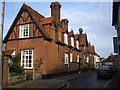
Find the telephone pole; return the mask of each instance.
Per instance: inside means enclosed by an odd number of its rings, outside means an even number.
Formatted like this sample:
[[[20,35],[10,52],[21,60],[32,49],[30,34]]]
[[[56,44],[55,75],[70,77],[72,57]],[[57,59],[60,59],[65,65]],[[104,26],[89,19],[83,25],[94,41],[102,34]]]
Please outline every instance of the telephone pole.
[[[1,87],[0,88],[2,88],[2,45],[3,35],[4,21],[4,16],[5,4],[5,0],[2,0],[2,9],[1,16],[0,29],[0,85]]]

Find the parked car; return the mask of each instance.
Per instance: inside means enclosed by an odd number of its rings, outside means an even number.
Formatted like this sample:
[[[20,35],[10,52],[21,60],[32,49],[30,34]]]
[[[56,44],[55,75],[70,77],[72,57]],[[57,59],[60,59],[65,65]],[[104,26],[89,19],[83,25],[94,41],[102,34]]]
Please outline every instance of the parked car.
[[[102,66],[98,68],[97,71],[97,78],[102,77],[108,77],[113,75],[114,71],[112,68],[113,67],[107,66]]]

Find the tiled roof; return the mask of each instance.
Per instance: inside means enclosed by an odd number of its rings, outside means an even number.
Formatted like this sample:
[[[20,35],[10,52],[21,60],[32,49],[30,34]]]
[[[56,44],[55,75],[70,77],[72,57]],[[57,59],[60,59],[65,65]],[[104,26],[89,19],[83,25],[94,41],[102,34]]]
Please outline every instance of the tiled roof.
[[[99,56],[100,57],[96,52],[95,51],[95,55]]]
[[[111,56],[110,54],[106,60],[107,61],[113,61],[117,59],[118,58],[118,54],[114,55],[111,54]]]
[[[75,34],[74,37],[77,41],[79,39],[79,35]]]
[[[41,24],[49,24],[53,22],[53,17],[49,17],[47,18],[42,18],[41,20]]]
[[[74,36],[74,35],[73,31],[69,32],[68,31],[68,36]]]
[[[26,7],[27,9],[30,13],[31,14],[33,14],[31,15],[37,19],[45,18],[45,17],[33,9],[29,6],[25,4],[24,3],[22,7]]]
[[[45,18],[45,17],[36,11],[34,10],[29,6],[25,4],[24,3],[22,7],[24,8],[25,7],[31,15],[35,21],[37,25],[38,25],[42,32],[46,37],[48,37],[46,33],[45,32],[45,31],[42,26],[41,23],[42,25],[41,19]]]
[[[6,51],[2,53],[5,55],[10,55],[15,51],[13,50],[4,50]]]
[[[90,46],[86,48],[86,51],[94,54],[95,53],[94,46]]]

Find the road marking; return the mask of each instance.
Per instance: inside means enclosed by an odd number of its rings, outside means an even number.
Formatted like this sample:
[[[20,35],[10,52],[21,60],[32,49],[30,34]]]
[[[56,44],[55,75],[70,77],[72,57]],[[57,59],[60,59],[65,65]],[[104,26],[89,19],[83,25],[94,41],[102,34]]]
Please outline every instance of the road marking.
[[[108,80],[108,81],[104,87],[103,90],[105,90],[108,85],[109,84],[111,80]]]
[[[68,85],[67,86],[66,88],[70,88],[71,87],[71,83],[68,81],[64,82]]]
[[[66,78],[65,77],[62,81],[67,84],[67,87],[65,88],[69,88],[73,85],[67,80],[71,80],[76,78],[82,75],[80,73],[76,75],[77,76]],[[87,75],[88,74],[85,74],[81,76]],[[93,75],[93,72],[92,73]]]

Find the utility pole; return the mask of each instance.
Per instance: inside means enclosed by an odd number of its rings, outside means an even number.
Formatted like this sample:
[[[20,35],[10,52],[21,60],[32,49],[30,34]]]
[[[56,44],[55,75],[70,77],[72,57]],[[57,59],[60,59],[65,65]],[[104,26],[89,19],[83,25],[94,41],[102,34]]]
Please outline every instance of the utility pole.
[[[1,16],[0,29],[0,85],[1,87],[0,88],[2,88],[2,44],[3,34],[4,20],[4,16],[5,4],[5,0],[2,0],[2,9]]]

